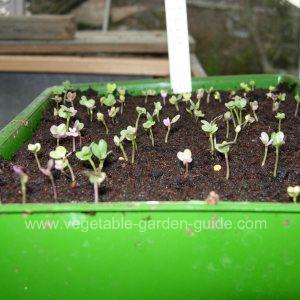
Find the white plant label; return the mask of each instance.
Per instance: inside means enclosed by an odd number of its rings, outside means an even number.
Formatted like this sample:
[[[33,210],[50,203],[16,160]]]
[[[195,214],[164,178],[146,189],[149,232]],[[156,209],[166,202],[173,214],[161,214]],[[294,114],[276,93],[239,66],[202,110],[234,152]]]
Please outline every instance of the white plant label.
[[[179,93],[190,92],[192,88],[191,81],[191,68],[190,63],[189,40],[187,18],[187,13],[186,0],[165,0],[166,22],[167,27],[168,45],[169,64],[170,72],[170,76],[172,89],[174,93]]]

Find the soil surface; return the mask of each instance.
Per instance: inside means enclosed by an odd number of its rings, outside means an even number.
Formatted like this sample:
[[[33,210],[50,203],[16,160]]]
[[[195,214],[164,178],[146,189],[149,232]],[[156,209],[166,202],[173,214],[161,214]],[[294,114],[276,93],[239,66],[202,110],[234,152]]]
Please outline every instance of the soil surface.
[[[185,103],[180,104],[180,120],[172,127],[168,144],[164,142],[166,127],[160,122],[155,125],[153,131],[156,146],[152,148],[148,133],[141,127],[146,117],[141,117],[138,132],[138,150],[134,164],[119,160],[122,152],[113,144],[113,136],[129,125],[134,125],[137,115],[135,109],[137,105],[145,107],[151,112],[154,108],[153,101],[162,101],[160,97],[149,97],[146,105],[143,97],[127,97],[123,116],[118,115],[117,124],[113,124],[107,114],[107,109],[99,104],[99,96],[91,90],[84,94],[91,98],[97,99],[95,112],[104,111],[110,132],[106,136],[104,126],[96,120],[90,123],[86,109],[79,104],[79,98],[82,94],[78,92],[74,107],[79,110],[74,120],[78,119],[86,125],[83,131],[83,145],[88,145],[93,141],[97,142],[103,137],[109,144],[109,149],[113,151],[105,163],[104,170],[108,177],[99,190],[99,201],[147,201],[151,200],[170,201],[197,199],[205,199],[210,191],[216,191],[222,200],[248,201],[291,202],[286,192],[287,186],[300,185],[300,117],[294,117],[295,101],[289,93],[285,102],[281,102],[279,111],[287,114],[281,128],[287,139],[280,152],[278,177],[272,177],[275,159],[275,149],[270,147],[266,165],[261,167],[264,148],[259,138],[261,132],[265,131],[269,134],[277,130],[277,121],[272,110],[272,101],[266,98],[266,90],[256,90],[247,94],[246,98],[251,101],[256,100],[260,103],[257,113],[259,121],[247,126],[241,131],[237,143],[231,147],[229,154],[230,174],[229,180],[225,180],[226,168],[223,154],[210,155],[208,137],[201,129],[201,123],[189,115]],[[29,176],[27,202],[54,202],[50,182],[38,169],[33,155],[27,151],[27,143],[19,151],[11,161],[0,160],[0,198],[2,203],[21,202],[19,178],[13,173],[12,164],[23,166]],[[73,153],[69,159],[75,173],[78,185],[74,188],[70,187],[70,179],[59,171],[53,170],[58,193],[58,202],[92,202],[94,198],[93,187],[83,173],[90,165],[78,160]],[[53,106],[45,113],[40,127],[28,143],[40,142],[42,146],[39,157],[44,167],[49,159],[49,152],[56,148],[56,141],[51,135],[49,130],[52,124],[62,124],[63,120],[55,120],[52,114]],[[226,111],[224,103],[229,101],[229,92],[221,92],[222,104],[211,98],[210,103],[206,104],[205,95],[200,107],[205,114],[205,119],[209,121]],[[188,178],[183,177],[185,170],[176,153],[187,148],[191,150],[193,159]],[[177,115],[175,107],[167,102],[161,113],[161,119]],[[221,120],[218,124],[217,141],[225,140],[226,124]],[[72,150],[72,138],[61,139],[61,145],[65,146],[68,150]],[[131,142],[124,142],[125,149],[130,160],[131,154]],[[277,92],[289,92],[289,86],[277,86]],[[234,131],[231,123],[229,141],[234,139]],[[221,170],[217,172],[212,169],[215,164],[221,165]],[[249,104],[245,113],[250,113]]]

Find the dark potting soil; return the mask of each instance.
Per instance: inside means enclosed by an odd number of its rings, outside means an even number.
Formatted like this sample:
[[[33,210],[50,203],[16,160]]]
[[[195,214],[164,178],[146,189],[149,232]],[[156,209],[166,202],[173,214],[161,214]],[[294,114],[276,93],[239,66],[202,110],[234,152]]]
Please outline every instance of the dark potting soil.
[[[266,165],[261,167],[264,148],[259,138],[262,130],[270,134],[277,129],[278,124],[272,109],[272,100],[266,98],[266,90],[256,90],[247,94],[246,98],[251,101],[256,100],[260,103],[257,113],[259,121],[247,126],[240,133],[237,144],[233,145],[229,153],[230,175],[229,181],[225,179],[226,168],[224,156],[220,154],[210,155],[208,138],[201,128],[201,123],[187,113],[185,104],[180,104],[180,120],[172,127],[168,144],[164,142],[166,127],[160,122],[155,125],[153,131],[156,146],[152,148],[148,133],[141,127],[146,117],[141,117],[138,132],[136,160],[134,164],[119,160],[122,152],[113,144],[113,136],[118,134],[129,125],[134,125],[137,116],[135,106],[142,106],[152,113],[154,108],[153,101],[162,101],[161,96],[149,97],[146,105],[143,97],[135,97],[127,96],[123,115],[118,115],[117,124],[113,124],[107,116],[107,108],[99,105],[99,97],[92,89],[84,94],[90,98],[96,99],[97,111],[104,112],[110,133],[106,136],[104,126],[96,120],[90,123],[86,110],[78,102],[81,95],[78,91],[75,106],[78,112],[74,120],[78,119],[85,124],[83,132],[83,145],[88,145],[93,141],[98,142],[101,138],[106,140],[113,152],[108,158],[103,168],[108,177],[99,190],[99,201],[172,201],[196,199],[205,199],[210,191],[216,191],[222,200],[246,201],[291,202],[286,191],[288,186],[300,185],[300,117],[294,117],[295,103],[287,85],[277,86],[277,92],[287,92],[287,100],[281,103],[279,111],[286,113],[286,118],[283,122],[282,129],[286,137],[285,144],[281,147],[278,174],[274,179],[272,174],[275,160],[275,149],[270,147]],[[56,141],[51,135],[49,130],[52,125],[61,123],[65,120],[55,120],[52,114],[53,104],[46,112],[39,128],[30,141],[23,146],[11,161],[0,160],[0,198],[2,203],[21,202],[19,178],[13,173],[12,164],[23,166],[29,176],[27,202],[54,202],[50,182],[38,169],[33,155],[27,151],[27,144],[40,142],[42,146],[39,157],[44,167],[49,159],[49,152],[56,148]],[[93,187],[82,172],[90,168],[89,164],[79,161],[74,154],[68,158],[74,170],[77,181],[77,187],[70,187],[70,179],[55,169],[53,173],[58,193],[58,202],[92,202],[94,198]],[[211,120],[226,111],[224,103],[229,101],[229,92],[221,92],[222,104],[211,98],[209,104],[206,103],[206,95],[202,98],[201,108],[205,115],[204,119]],[[191,150],[193,159],[188,178],[184,177],[184,167],[177,157],[177,152],[187,148]],[[177,115],[176,108],[167,101],[167,105],[162,110],[160,120]],[[217,136],[219,142],[225,140],[226,127],[224,121],[219,121]],[[61,139],[61,144],[69,150],[73,149],[71,138]],[[131,142],[124,142],[125,148],[130,160],[131,154]],[[234,131],[231,123],[229,140],[234,139]],[[217,163],[222,167],[218,173],[212,169]],[[243,113],[250,112],[249,104],[247,110]]]

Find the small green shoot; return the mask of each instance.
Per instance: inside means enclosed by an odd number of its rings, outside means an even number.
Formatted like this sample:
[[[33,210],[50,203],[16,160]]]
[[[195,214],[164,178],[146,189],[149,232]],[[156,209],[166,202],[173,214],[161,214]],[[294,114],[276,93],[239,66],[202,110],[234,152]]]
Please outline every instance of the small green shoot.
[[[263,144],[265,149],[264,151],[264,155],[261,166],[263,167],[265,164],[267,158],[268,152],[268,148],[272,143],[272,138],[271,140],[266,132],[262,132],[260,138],[260,139]]]
[[[90,183],[93,185],[94,189],[94,203],[98,203],[99,201],[99,188],[106,178],[106,173],[104,172],[100,172],[88,171],[84,173],[88,178]]]
[[[87,109],[88,114],[90,117],[90,122],[94,121],[93,120],[93,111],[95,107],[95,100],[93,99],[87,99],[86,96],[82,96],[79,102],[81,105],[86,107]]]
[[[189,165],[192,161],[192,154],[190,149],[186,149],[182,152],[179,151],[177,154],[177,158],[182,162],[185,167],[185,173],[184,177],[188,177],[189,173]]]
[[[115,124],[116,122],[116,117],[120,109],[119,107],[112,106],[108,111],[108,116],[112,119],[112,123]]]
[[[53,137],[56,138],[57,142],[57,146],[59,146],[60,140],[61,138],[65,138],[67,135],[67,129],[66,124],[62,123],[63,124],[57,125],[59,126],[53,125],[50,127],[50,131]]]
[[[136,109],[137,114],[138,112],[138,116],[135,123],[135,128],[138,128],[140,118],[142,115],[146,115],[146,113],[147,113],[145,108],[137,106]]]
[[[60,105],[60,108],[58,112],[59,117],[66,119],[66,128],[69,128],[69,125],[71,117],[73,117],[77,114],[77,110],[74,109],[74,107],[67,107],[63,105]]]
[[[144,124],[143,122],[143,127],[144,129],[149,131],[149,136],[151,140],[151,141],[153,148],[155,144],[154,141],[153,133],[152,128],[155,124],[155,122],[153,118],[153,116],[151,116],[151,114],[147,112],[147,120]]]
[[[174,105],[177,111],[179,111],[179,107],[178,104],[180,100],[180,98],[175,96],[176,95],[174,95],[170,97],[169,100],[170,104]]]
[[[158,101],[159,102],[154,102],[154,111],[152,116],[154,117],[156,116],[158,122],[160,122],[160,111],[162,110],[162,106],[160,102]]]
[[[281,131],[282,120],[286,119],[285,118],[285,113],[282,113],[278,112],[275,117],[278,121],[278,131]]]
[[[97,169],[93,160],[92,161],[92,156],[93,154],[91,148],[88,146],[83,146],[81,150],[75,153],[76,157],[82,161],[89,161],[89,162],[92,167],[95,173],[96,171],[97,173]]]
[[[258,121],[258,117],[256,113],[256,111],[258,108],[258,103],[257,101],[253,101],[249,103],[255,119],[256,121],[257,123]]]
[[[276,152],[276,157],[273,174],[273,177],[276,177],[277,175],[278,164],[279,158],[279,150],[281,146],[285,143],[284,138],[284,133],[280,131],[278,132],[273,132],[271,135],[272,144],[275,148]]]
[[[73,188],[76,184],[76,181],[74,173],[72,168],[69,162],[68,157],[71,154],[67,154],[67,151],[65,147],[61,146],[57,146],[56,149],[50,152],[50,157],[55,160],[55,168],[59,170],[63,171],[65,167],[67,167],[70,173],[72,182],[72,186]]]
[[[145,97],[145,103],[147,103],[149,95],[150,96],[154,96],[156,95],[156,91],[154,90],[148,89],[150,90],[146,90],[142,92]]]
[[[128,157],[126,153],[124,148],[123,143],[122,143],[125,137],[123,136],[122,136],[119,138],[118,136],[114,136],[114,139],[113,140],[117,148],[118,146],[121,149],[123,156],[126,161],[128,161]]]
[[[224,154],[225,158],[226,166],[226,180],[228,180],[230,175],[230,171],[229,164],[228,155],[230,148],[229,144],[225,141],[224,140],[221,144],[217,143],[215,143],[215,147],[218,152]]]
[[[99,112],[98,112],[96,116],[98,121],[102,123],[104,126],[106,130],[106,134],[110,133],[109,132],[109,130],[105,121],[105,118],[103,113]]]
[[[299,197],[300,193],[300,186],[293,186],[295,187],[290,186],[287,188],[287,192],[289,196],[290,197],[292,198],[294,203],[297,203],[297,198]]]
[[[300,102],[300,93],[297,93],[295,96],[296,106],[294,116],[297,117],[298,115],[299,106]]]
[[[103,168],[105,160],[112,151],[108,151],[108,146],[106,141],[102,139],[101,139],[97,145],[94,141],[90,146],[93,154],[97,157],[99,161],[99,165],[98,170],[99,171],[101,172]]]
[[[35,143],[37,144],[28,144],[28,151],[34,154],[35,159],[39,169],[41,169],[41,165],[37,154],[41,149],[41,144],[39,143]]]
[[[214,120],[210,122],[209,122],[205,120],[201,120],[201,122],[203,125],[201,127],[203,131],[207,134],[208,134],[210,143],[211,147],[210,145],[211,150],[211,154],[214,154],[214,136],[218,129],[218,127]]]
[[[137,149],[137,145],[136,141],[137,135],[136,136],[137,130],[135,127],[129,126],[128,125],[127,129],[122,130],[121,133],[121,138],[123,138],[123,136],[126,140],[131,141],[132,145],[132,152],[131,163],[133,164],[135,160],[135,152]]]

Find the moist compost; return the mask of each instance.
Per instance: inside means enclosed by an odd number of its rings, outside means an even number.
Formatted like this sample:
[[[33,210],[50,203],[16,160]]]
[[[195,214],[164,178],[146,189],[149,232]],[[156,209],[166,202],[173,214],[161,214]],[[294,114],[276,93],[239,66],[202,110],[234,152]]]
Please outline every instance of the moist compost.
[[[230,175],[229,181],[225,179],[226,168],[224,156],[220,154],[210,155],[208,137],[201,129],[201,122],[194,119],[186,110],[186,104],[180,103],[180,113],[181,117],[172,127],[167,145],[164,141],[166,129],[162,122],[156,124],[153,129],[155,147],[152,147],[148,133],[141,127],[146,118],[141,116],[137,136],[138,149],[135,164],[118,159],[122,154],[113,142],[114,135],[119,135],[121,130],[135,123],[137,115],[135,106],[143,106],[151,113],[154,108],[153,101],[162,101],[160,96],[149,96],[145,105],[145,97],[127,96],[123,115],[118,115],[115,125],[107,115],[107,107],[100,106],[98,94],[92,90],[82,93],[78,92],[74,104],[78,112],[71,124],[78,118],[85,126],[82,132],[83,146],[104,138],[113,152],[106,161],[104,167],[107,177],[99,190],[99,201],[173,201],[197,199],[205,199],[210,191],[216,191],[222,200],[247,201],[291,202],[286,191],[288,186],[294,186],[300,183],[300,151],[299,147],[300,117],[294,117],[296,103],[287,85],[277,86],[277,92],[287,92],[286,101],[281,102],[279,111],[287,115],[281,126],[286,138],[280,152],[278,175],[274,179],[272,175],[275,159],[275,148],[270,147],[266,165],[261,167],[264,148],[259,138],[263,130],[269,134],[277,130],[278,123],[272,110],[272,101],[266,97],[266,90],[257,89],[246,94],[246,98],[251,101],[257,100],[259,105],[257,112],[259,121],[245,127],[239,135],[237,144],[233,145],[229,153]],[[50,133],[50,127],[64,122],[63,118],[56,121],[52,113],[55,104],[51,103],[43,118],[40,126],[30,141],[24,145],[11,161],[0,160],[0,198],[2,203],[21,202],[19,178],[13,172],[12,165],[16,164],[24,167],[29,176],[27,202],[54,202],[49,179],[38,170],[33,154],[27,151],[28,143],[41,143],[42,149],[38,154],[43,166],[47,163],[50,151],[55,149],[56,141]],[[83,173],[90,168],[89,164],[79,161],[73,153],[69,158],[77,180],[77,186],[72,189],[70,179],[57,170],[53,171],[58,194],[58,202],[92,202],[94,198],[93,187]],[[201,110],[205,115],[204,119],[209,121],[227,111],[223,103],[229,101],[229,92],[220,92],[222,99],[222,104],[211,97],[209,105],[206,102],[206,94],[201,100]],[[105,127],[95,119],[91,124],[85,107],[79,105],[79,99],[83,95],[96,100],[96,111],[104,112],[109,130],[109,134],[105,135]],[[188,178],[184,177],[185,169],[177,157],[177,152],[187,148],[191,150],[193,159]],[[161,112],[161,120],[167,117],[173,118],[178,113],[174,106],[167,101]],[[219,142],[225,140],[226,124],[222,121],[218,121],[219,129],[216,136]],[[60,141],[68,150],[72,150],[72,138],[65,138]],[[130,160],[131,154],[131,142],[124,142],[125,149]],[[234,130],[231,124],[229,141],[234,139]],[[217,164],[221,165],[221,170],[217,173],[212,167]],[[248,104],[246,112],[251,112]],[[237,95],[244,95],[241,90]],[[191,98],[196,101],[196,94]]]

